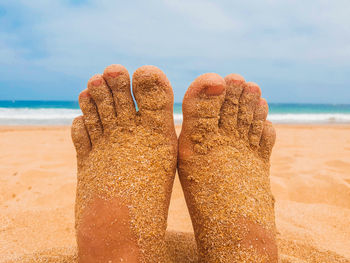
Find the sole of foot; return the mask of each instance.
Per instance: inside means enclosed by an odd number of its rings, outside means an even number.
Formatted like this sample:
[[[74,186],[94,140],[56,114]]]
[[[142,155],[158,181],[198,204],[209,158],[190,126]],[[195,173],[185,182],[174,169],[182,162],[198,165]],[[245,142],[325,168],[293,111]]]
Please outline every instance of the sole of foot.
[[[207,73],[199,77],[191,84],[184,97],[183,104],[183,125],[179,140],[179,160],[178,165],[179,175],[194,228],[199,255],[200,262],[278,262],[278,255],[275,236],[274,201],[270,188],[269,173],[269,159],[275,140],[275,131],[270,122],[266,120],[268,110],[268,106],[265,100],[261,98],[261,90],[257,84],[245,81],[240,75],[230,74],[224,79],[215,73]]]
[[[164,239],[168,211],[177,160],[177,140],[173,119],[173,92],[169,81],[161,70],[153,66],[144,66],[136,70],[132,77],[133,85],[132,91],[139,110],[136,111],[131,93],[129,72],[120,64],[107,67],[102,75],[95,75],[88,82],[88,88],[79,95],[79,102],[83,115],[73,121],[71,135],[76,149],[78,167],[76,205],[76,227],[79,262],[169,262]]]

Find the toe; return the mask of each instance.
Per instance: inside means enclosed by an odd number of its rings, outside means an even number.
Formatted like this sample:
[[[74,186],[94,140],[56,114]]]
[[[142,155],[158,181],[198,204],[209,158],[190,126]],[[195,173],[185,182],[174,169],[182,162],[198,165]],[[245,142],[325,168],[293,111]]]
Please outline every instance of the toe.
[[[239,105],[239,100],[243,90],[244,84],[245,86],[245,81],[243,77],[237,74],[231,74],[225,77],[226,87],[226,91],[225,100],[223,104],[221,109],[219,125],[221,129],[225,130],[226,132],[231,133],[236,130],[237,126],[237,120]]]
[[[268,112],[268,105],[265,99],[261,98],[255,110],[252,123],[250,127],[249,136],[249,140],[252,147],[255,148],[259,146],[259,144],[261,137],[263,129],[264,123],[266,119]]]
[[[261,138],[260,143],[260,147],[259,149],[260,153],[263,157],[264,158],[269,159],[272,151],[272,149],[275,143],[276,137],[276,133],[274,128],[271,122],[266,120],[265,120],[264,124]]]
[[[103,76],[109,87],[112,92],[113,97],[116,111],[117,119],[117,124],[120,126],[126,126],[133,125],[136,113],[135,106],[132,97],[130,87],[130,78],[129,74],[127,70],[124,66],[120,65],[114,65],[116,64],[108,66],[104,71]]]
[[[83,114],[84,123],[88,131],[90,138],[92,144],[95,144],[99,139],[102,135],[103,131],[102,124],[99,117],[95,103],[91,96],[87,90],[84,90],[79,96],[79,104]]]
[[[204,141],[208,141],[207,138],[218,132],[218,124],[220,109],[224,101],[226,88],[225,80],[217,74],[213,73],[208,73],[200,76],[192,82],[185,95],[183,101],[183,123],[181,135],[181,141],[186,143],[189,142],[204,146]],[[184,150],[187,147],[183,147]]]
[[[244,85],[242,93],[239,101],[239,105],[237,123],[237,129],[242,139],[248,139],[248,134],[253,118],[255,109],[259,101],[261,95],[261,91],[259,87],[256,83],[250,82],[249,82]]]
[[[169,81],[166,76],[161,70],[154,66],[142,66],[135,71],[133,75],[133,93],[139,109],[139,115],[141,124],[154,130],[158,130],[163,131],[168,128],[174,128],[173,115],[173,91]]]
[[[73,143],[75,147],[78,159],[88,155],[87,154],[91,151],[91,144],[89,136],[86,128],[84,122],[83,116],[76,117],[73,121],[71,128],[71,135]]]
[[[101,75],[97,74],[92,77],[88,82],[88,90],[96,104],[98,111],[103,127],[104,132],[108,132],[115,127],[116,123],[116,115],[113,98],[112,94],[104,79]]]

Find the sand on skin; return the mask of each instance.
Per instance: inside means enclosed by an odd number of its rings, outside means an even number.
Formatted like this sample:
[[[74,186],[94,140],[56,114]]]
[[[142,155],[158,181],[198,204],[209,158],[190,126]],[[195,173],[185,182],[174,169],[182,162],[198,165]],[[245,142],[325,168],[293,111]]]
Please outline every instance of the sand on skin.
[[[290,125],[276,125],[277,141],[272,155],[271,178],[272,191],[276,199],[276,221],[282,262],[350,262],[350,126],[336,125],[306,125],[302,126]],[[0,262],[12,261],[23,262],[16,259],[24,255],[29,258],[36,253],[47,255],[56,253],[61,255],[52,262],[62,262],[63,258],[72,258],[75,252],[74,209],[76,174],[75,152],[70,137],[70,127],[14,127],[2,126],[0,132]],[[192,226],[178,179],[176,179],[169,212],[168,229],[173,231],[192,232]],[[182,128],[177,127],[177,133]]]

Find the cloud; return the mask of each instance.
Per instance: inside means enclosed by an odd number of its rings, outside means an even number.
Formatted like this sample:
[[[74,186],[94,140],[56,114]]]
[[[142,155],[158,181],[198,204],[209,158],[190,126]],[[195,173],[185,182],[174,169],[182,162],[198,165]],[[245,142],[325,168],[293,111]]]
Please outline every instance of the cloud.
[[[179,13],[179,15],[188,21],[188,26],[192,26],[197,29],[201,29],[204,31],[225,32],[233,29],[237,30],[239,25],[238,21],[236,21],[219,6],[215,2],[195,0],[182,0],[178,1],[170,0],[165,0],[164,3],[171,9]]]
[[[271,87],[267,94],[274,100],[289,100],[288,96],[275,91],[278,87],[284,85],[283,81],[291,81],[294,86],[308,83],[314,93],[319,84],[319,80],[328,72],[332,71],[337,78],[341,92],[350,85],[347,75],[350,64],[350,20],[347,12],[350,8],[350,2],[346,0],[309,2],[289,0],[285,1],[267,0],[233,1],[229,0],[213,1],[186,0],[115,1],[100,0],[58,1],[37,0],[29,1],[22,0],[14,1],[7,0],[2,5],[5,12],[0,12],[0,22],[5,26],[0,29],[0,72],[7,72],[5,79],[9,79],[18,74],[19,69],[24,82],[35,75],[42,76],[45,72],[56,81],[62,81],[62,85],[70,85],[65,79],[75,78],[82,81],[95,72],[101,72],[106,65],[113,63],[125,64],[132,71],[144,64],[154,64],[162,68],[174,82],[178,101],[180,100],[189,82],[203,71],[214,71],[224,74],[235,71]],[[303,94],[290,90],[301,101]],[[67,88],[67,93],[72,99],[78,91],[70,92]],[[313,100],[311,91],[306,96],[306,100]],[[326,100],[329,96],[330,90],[323,93]]]

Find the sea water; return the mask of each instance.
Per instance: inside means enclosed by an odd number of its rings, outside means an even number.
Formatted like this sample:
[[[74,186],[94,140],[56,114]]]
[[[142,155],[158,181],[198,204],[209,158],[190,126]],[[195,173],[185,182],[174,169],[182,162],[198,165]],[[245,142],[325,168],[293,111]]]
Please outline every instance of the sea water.
[[[75,117],[82,114],[77,101],[0,101],[0,125],[65,125],[70,124]],[[269,103],[269,112],[268,119],[274,123],[307,124],[319,124],[336,123],[341,124],[350,123],[350,104],[295,104]],[[176,124],[181,124],[183,118],[182,113],[182,107],[181,103],[174,103],[174,119]]]

